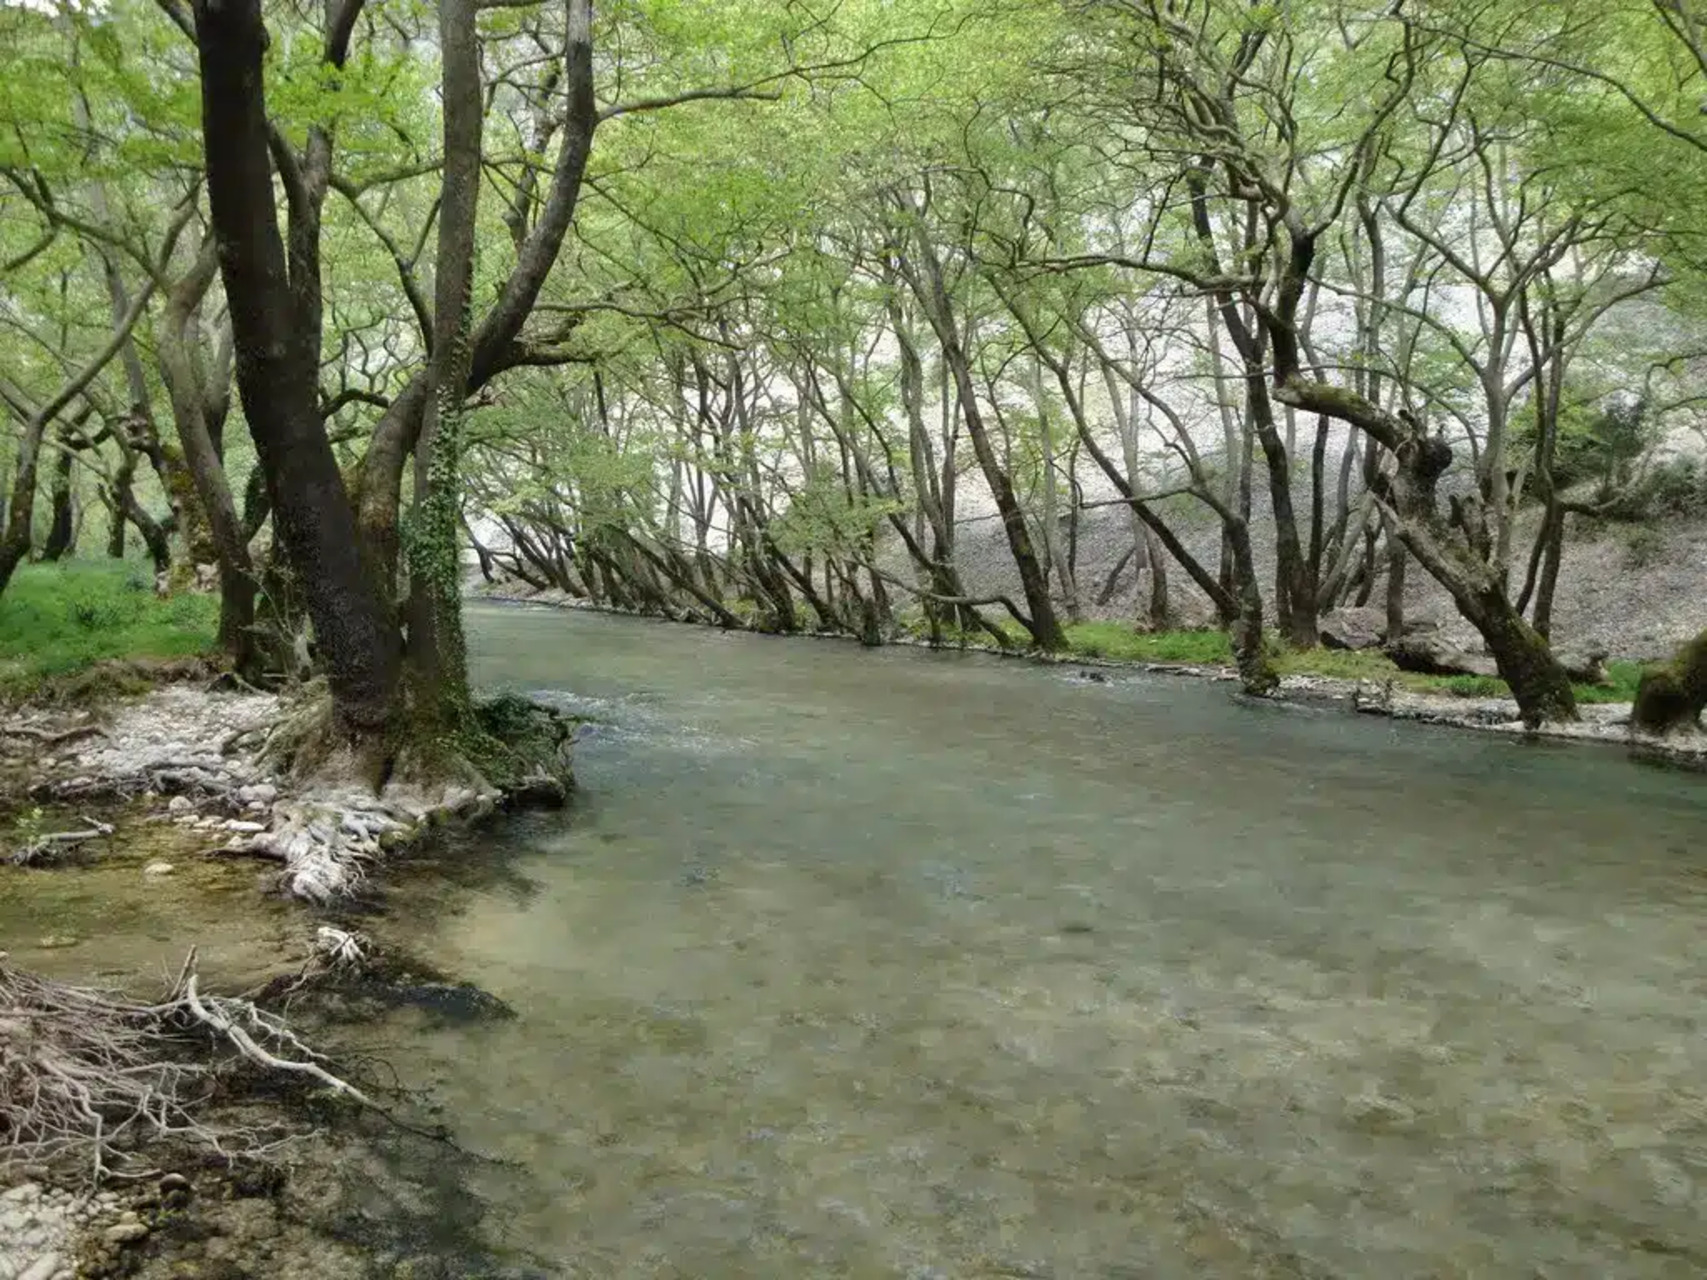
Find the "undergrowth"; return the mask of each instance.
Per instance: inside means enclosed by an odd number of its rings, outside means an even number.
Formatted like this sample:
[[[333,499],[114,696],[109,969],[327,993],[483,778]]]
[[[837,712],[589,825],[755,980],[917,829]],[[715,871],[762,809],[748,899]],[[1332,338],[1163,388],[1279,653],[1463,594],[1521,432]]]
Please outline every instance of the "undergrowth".
[[[164,599],[154,593],[152,575],[144,565],[113,561],[81,561],[69,563],[21,566],[0,598],[0,686],[15,690],[81,670],[107,660],[125,658],[166,659],[201,655],[213,645],[220,606],[216,596],[183,594]]]

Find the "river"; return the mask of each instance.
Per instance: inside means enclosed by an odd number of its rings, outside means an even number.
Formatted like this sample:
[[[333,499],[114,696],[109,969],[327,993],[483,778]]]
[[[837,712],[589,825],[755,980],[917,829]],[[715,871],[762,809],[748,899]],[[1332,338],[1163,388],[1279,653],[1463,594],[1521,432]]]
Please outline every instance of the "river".
[[[1599,751],[1421,728],[1331,711],[1248,706],[1211,682],[1117,676],[1105,685],[994,657],[755,637],[580,613],[483,606],[470,610],[474,671],[484,684],[553,692],[602,722],[579,746],[580,795],[568,815],[526,821],[465,853],[503,871],[416,894],[406,872],[386,928],[515,1007],[515,1021],[445,1028],[404,1021],[383,1031],[410,1082],[436,1089],[467,1148],[511,1162],[478,1176],[493,1244],[553,1275],[698,1277],[1683,1277],[1707,1272],[1707,784]]]

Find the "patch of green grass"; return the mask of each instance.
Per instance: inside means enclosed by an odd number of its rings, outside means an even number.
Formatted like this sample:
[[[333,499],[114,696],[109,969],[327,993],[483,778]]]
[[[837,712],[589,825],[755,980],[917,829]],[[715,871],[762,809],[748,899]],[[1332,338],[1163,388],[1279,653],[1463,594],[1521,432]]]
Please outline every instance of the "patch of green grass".
[[[1275,669],[1280,675],[1315,676],[1347,680],[1390,680],[1410,691],[1480,698],[1509,696],[1509,688],[1501,678],[1478,676],[1434,676],[1403,672],[1379,651],[1349,651],[1328,649],[1290,650],[1271,642]],[[1123,661],[1170,662],[1199,665],[1229,665],[1232,659],[1228,637],[1220,631],[1181,631],[1147,634],[1134,631],[1129,625],[1115,622],[1092,622],[1066,627],[1073,654]],[[1631,702],[1644,667],[1640,663],[1617,661],[1608,664],[1609,683],[1599,686],[1576,684],[1575,693],[1580,704]]]
[[[1291,650],[1270,639],[1275,671],[1284,676],[1314,676],[1347,680],[1393,681],[1397,686],[1415,692],[1482,698],[1509,697],[1509,688],[1501,678],[1468,675],[1434,676],[1403,672],[1378,650],[1350,651],[1327,649]],[[1133,662],[1179,663],[1188,665],[1227,666],[1233,662],[1228,634],[1211,629],[1147,633],[1135,631],[1130,624],[1113,621],[1095,621],[1065,626],[1071,653],[1086,658]],[[1631,702],[1644,667],[1640,663],[1616,661],[1608,663],[1608,684],[1600,686],[1574,685],[1577,699],[1582,704]],[[944,628],[944,640],[992,648],[990,637],[979,631],[960,636],[952,628]],[[1030,638],[1017,623],[1006,619],[999,625],[1022,648]],[[929,634],[921,619],[908,621],[908,630],[921,637]]]
[[[71,673],[108,659],[188,657],[207,651],[215,637],[219,606],[217,597],[185,594],[162,600],[154,593],[152,575],[145,566],[112,561],[21,566],[0,598],[0,681],[16,686]]]
[[[1211,630],[1175,631],[1150,633],[1138,632],[1125,623],[1103,621],[1074,624],[1065,628],[1072,652],[1086,657],[1130,661],[1218,665],[1232,662],[1227,633]]]

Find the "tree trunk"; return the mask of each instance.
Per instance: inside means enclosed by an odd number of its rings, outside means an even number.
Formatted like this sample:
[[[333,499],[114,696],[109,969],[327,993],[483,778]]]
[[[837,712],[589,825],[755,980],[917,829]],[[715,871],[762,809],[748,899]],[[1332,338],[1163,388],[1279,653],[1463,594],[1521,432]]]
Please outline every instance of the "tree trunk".
[[[514,364],[521,354],[519,338],[573,219],[598,117],[594,80],[592,36],[592,0],[565,0],[567,31],[564,57],[565,129],[548,194],[498,299],[472,336],[467,390],[471,393]],[[398,518],[404,469],[421,431],[430,397],[426,370],[412,378],[382,416],[363,461],[359,491],[361,531],[375,575],[388,597],[394,588],[398,555]]]
[[[1150,573],[1149,615],[1148,622],[1150,629],[1160,631],[1168,629],[1172,624],[1172,616],[1167,563],[1160,540],[1154,530],[1145,527],[1144,532],[1146,547],[1146,563]]]
[[[1055,469],[1057,460],[1053,425],[1044,393],[1041,358],[1031,361],[1031,389],[1038,418],[1042,451],[1041,468],[1041,520],[1045,564],[1053,569],[1057,585],[1069,622],[1078,623],[1083,618],[1071,559],[1061,544]]]
[[[178,505],[184,516],[191,571],[209,550],[219,570],[221,588],[218,645],[238,673],[252,679],[259,675],[262,657],[255,630],[256,571],[248,547],[250,534],[237,509],[212,430],[208,390],[189,349],[192,317],[218,269],[215,241],[211,235],[203,244],[190,271],[171,288],[156,341],[157,358],[168,395],[182,453],[170,462],[179,486],[188,486]]]
[[[59,561],[75,551],[75,514],[73,508],[72,476],[73,452],[69,445],[62,441],[55,454],[51,490],[51,514],[49,528],[40,552],[41,561],[50,563]]]
[[[1386,634],[1390,640],[1396,640],[1404,634],[1405,624],[1405,596],[1407,555],[1403,541],[1389,530],[1389,544],[1387,550],[1387,577],[1385,602],[1386,620]]]
[[[976,398],[975,384],[935,249],[922,229],[917,238],[924,267],[924,277],[910,271],[909,281],[936,334],[958,394],[961,417],[995,501],[1026,598],[1031,636],[1038,647],[1051,653],[1068,647],[1049,595],[1047,583],[1007,472],[1002,468],[990,440]]]
[[[416,450],[415,511],[408,552],[411,581],[407,659],[416,713],[426,729],[461,730],[470,714],[466,651],[461,612],[461,456],[471,345],[471,304],[483,117],[481,78],[474,0],[439,0],[444,162],[439,216],[435,290],[435,330],[430,375],[433,392]]]
[[[362,562],[354,514],[318,411],[318,351],[307,343],[293,294],[275,207],[262,69],[266,37],[259,0],[200,0],[194,11],[201,76],[202,124],[208,193],[235,347],[236,377],[249,429],[266,481],[280,541],[304,593],[331,688],[335,728],[347,737],[382,736],[391,724],[399,669],[398,636]]]

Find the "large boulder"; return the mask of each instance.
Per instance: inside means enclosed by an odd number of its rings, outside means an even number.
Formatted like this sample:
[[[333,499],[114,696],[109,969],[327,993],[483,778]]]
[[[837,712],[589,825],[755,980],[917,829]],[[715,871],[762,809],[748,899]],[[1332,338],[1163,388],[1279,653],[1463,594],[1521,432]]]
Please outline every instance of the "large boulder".
[[[1657,735],[1698,726],[1707,703],[1707,630],[1682,647],[1670,664],[1649,668],[1640,679],[1632,713],[1632,725],[1639,730]]]
[[[1379,647],[1385,637],[1385,616],[1382,611],[1367,607],[1344,607],[1332,611],[1322,616],[1319,622],[1320,640],[1324,647],[1337,650],[1360,651]]]
[[[1403,637],[1384,646],[1384,653],[1401,670],[1418,674],[1447,676],[1462,675],[1493,677],[1498,675],[1497,666],[1491,658],[1465,653],[1437,634],[1425,633]]]

